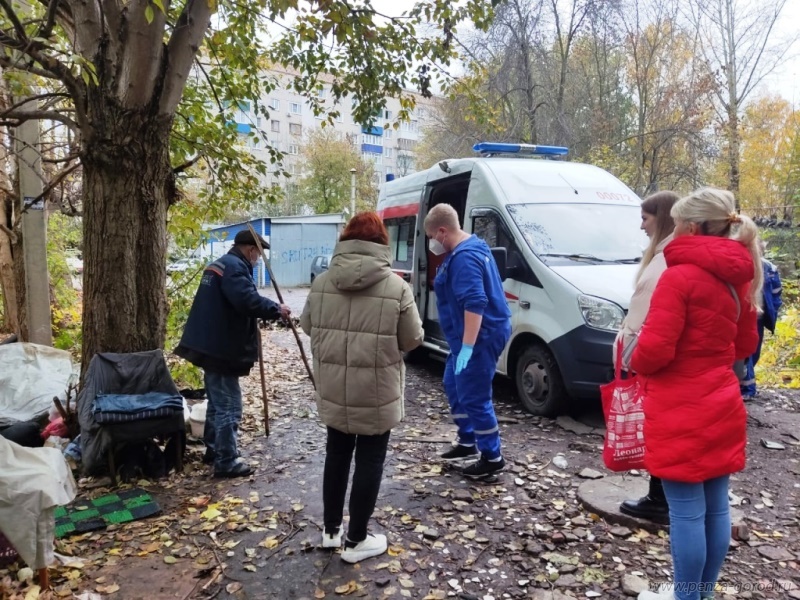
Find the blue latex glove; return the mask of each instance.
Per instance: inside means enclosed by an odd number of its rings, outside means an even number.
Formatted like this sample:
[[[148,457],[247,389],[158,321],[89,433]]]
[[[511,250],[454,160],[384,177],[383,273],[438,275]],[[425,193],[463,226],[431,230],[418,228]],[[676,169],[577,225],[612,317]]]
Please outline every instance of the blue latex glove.
[[[471,345],[464,344],[461,349],[457,357],[455,368],[455,374],[457,375],[461,373],[466,367],[472,355],[473,351],[473,346]]]

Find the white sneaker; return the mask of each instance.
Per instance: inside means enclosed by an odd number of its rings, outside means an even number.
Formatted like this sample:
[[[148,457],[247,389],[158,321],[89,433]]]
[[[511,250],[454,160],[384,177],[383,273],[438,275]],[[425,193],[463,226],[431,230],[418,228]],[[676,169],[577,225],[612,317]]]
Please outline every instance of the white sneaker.
[[[656,589],[659,591],[651,591],[647,590],[639,593],[637,600],[674,600],[675,598],[673,591],[673,584],[663,584]]]
[[[328,534],[324,529],[322,535],[322,548],[339,548],[342,544],[343,527],[340,525],[334,534]]]
[[[342,560],[353,564],[369,558],[383,554],[387,549],[387,539],[385,535],[381,534],[368,534],[367,538],[352,548],[345,547],[341,554]]]

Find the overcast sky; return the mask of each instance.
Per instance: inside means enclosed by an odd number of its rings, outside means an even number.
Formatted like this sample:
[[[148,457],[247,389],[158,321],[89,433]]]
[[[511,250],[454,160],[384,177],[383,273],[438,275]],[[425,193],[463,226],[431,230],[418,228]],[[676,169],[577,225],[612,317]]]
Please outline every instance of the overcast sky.
[[[765,80],[764,86],[769,92],[778,93],[791,102],[795,108],[800,109],[800,64],[800,43],[796,43],[792,55],[788,57],[783,66]],[[776,26],[776,35],[779,39],[788,37],[797,33],[800,20],[800,0],[789,0],[783,10],[780,18]]]

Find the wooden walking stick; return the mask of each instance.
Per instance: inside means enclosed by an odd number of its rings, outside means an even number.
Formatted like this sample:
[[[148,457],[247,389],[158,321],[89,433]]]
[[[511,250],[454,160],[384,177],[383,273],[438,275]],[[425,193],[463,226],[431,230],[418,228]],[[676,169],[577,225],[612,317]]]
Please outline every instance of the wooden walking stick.
[[[271,267],[263,248],[259,240],[260,238],[249,222],[247,225],[262,256],[266,268],[280,304],[285,304],[277,282],[274,277]],[[303,345],[296,327],[290,316],[288,321],[297,343],[302,359],[307,371],[312,384],[316,390],[314,377],[311,367],[305,353]]]
[[[266,387],[263,353],[263,345],[261,332],[259,324],[257,325],[258,339],[258,355],[261,385],[263,405],[265,434],[266,438],[270,436],[269,418],[268,399]]]

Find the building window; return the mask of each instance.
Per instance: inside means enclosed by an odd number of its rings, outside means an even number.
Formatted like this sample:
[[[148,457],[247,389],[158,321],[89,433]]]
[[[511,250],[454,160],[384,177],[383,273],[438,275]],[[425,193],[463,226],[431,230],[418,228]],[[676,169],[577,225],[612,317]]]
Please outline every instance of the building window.
[[[260,148],[261,138],[256,136],[256,137],[251,138],[251,144],[252,148],[256,149]]]
[[[280,122],[277,120],[271,120],[271,131],[274,132],[279,133],[280,131]]]
[[[393,133],[394,133],[393,129],[389,128],[388,128],[384,130],[384,135],[385,139],[392,139],[393,137]]]
[[[389,120],[393,119],[392,118],[392,111],[390,110],[384,110],[384,119]]]
[[[272,98],[270,100],[269,107],[274,110],[279,110],[280,108],[280,102],[278,99]]]
[[[292,175],[295,175],[296,173],[296,166],[295,164],[292,164],[288,165],[287,171]]]
[[[384,148],[384,155],[387,159],[391,159],[393,156],[393,150],[391,147],[388,147]]]
[[[289,154],[294,155],[298,155],[299,153],[299,146],[296,144],[289,144]]]
[[[427,115],[426,109],[424,108],[419,108],[417,111],[417,116],[421,119],[426,117]]]
[[[369,152],[362,152],[362,158],[365,160],[370,160],[373,164],[378,166],[382,164],[382,157],[380,154],[376,154]]]
[[[362,144],[378,145],[382,145],[382,137],[369,134],[362,134]]]
[[[256,125],[257,127],[261,127],[262,125],[262,118],[261,116],[257,116],[256,121]]]
[[[298,136],[298,137],[302,135],[302,125],[294,123],[290,123],[289,128],[290,134],[294,136]]]
[[[293,114],[301,114],[301,107],[300,103],[293,102],[291,103],[290,104],[290,112]]]
[[[317,93],[318,98],[323,99],[327,97],[327,90],[323,87],[324,88],[320,88]]]

